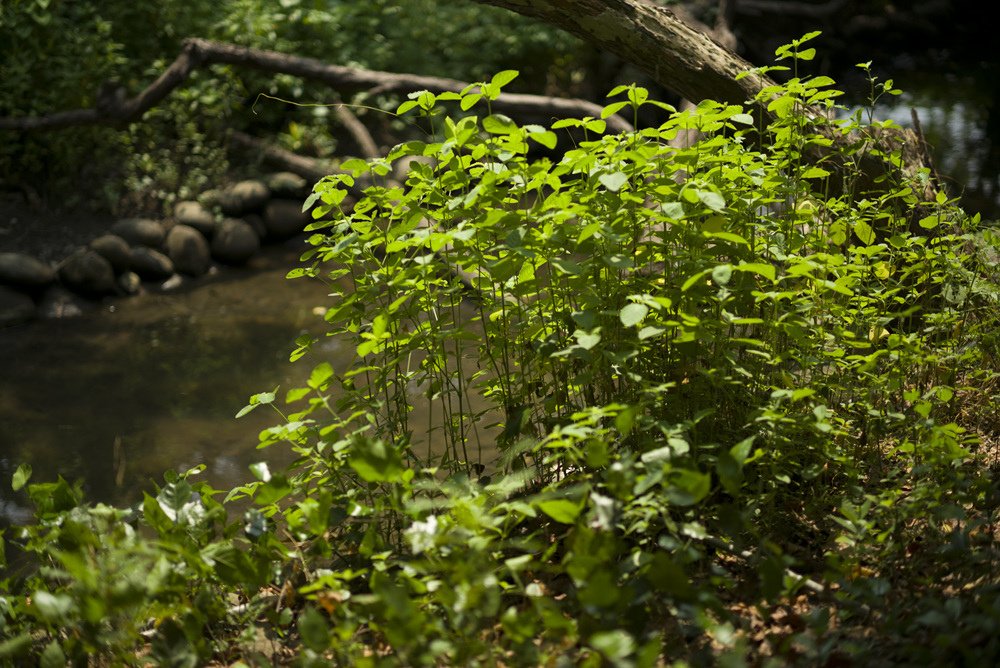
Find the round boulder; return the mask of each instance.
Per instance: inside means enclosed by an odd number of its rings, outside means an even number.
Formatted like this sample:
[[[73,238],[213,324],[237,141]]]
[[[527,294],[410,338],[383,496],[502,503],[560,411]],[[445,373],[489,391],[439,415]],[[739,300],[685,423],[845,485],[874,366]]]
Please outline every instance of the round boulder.
[[[284,239],[302,232],[305,227],[311,220],[309,214],[302,211],[302,202],[288,199],[274,199],[267,203],[264,216],[264,222],[269,238]]]
[[[211,238],[216,225],[215,217],[207,208],[197,201],[183,201],[178,203],[175,208],[174,217],[177,223],[193,228],[207,238]]]
[[[278,172],[266,176],[264,180],[270,191],[273,197],[292,199],[303,199],[309,194],[310,188],[306,179],[299,175],[291,172]]]
[[[155,281],[163,280],[171,276],[175,270],[173,263],[167,256],[151,248],[139,246],[132,249],[132,260],[131,269],[144,280]]]
[[[0,285],[0,328],[21,324],[30,320],[36,315],[36,309],[33,300],[25,294],[13,289]]]
[[[111,264],[103,257],[96,252],[88,248],[80,248],[64,260],[60,266],[58,273],[63,284],[72,291],[87,297],[97,297],[110,294],[115,292],[115,276]]]
[[[211,253],[217,259],[228,264],[243,264],[260,249],[260,242],[250,225],[240,219],[226,218],[221,222],[211,243]]]
[[[31,290],[42,288],[54,282],[56,274],[54,270],[46,264],[28,255],[20,253],[5,252],[0,254],[0,284],[5,284],[18,288]]]
[[[141,279],[139,275],[132,271],[126,271],[118,276],[117,283],[122,292],[127,295],[134,295],[139,294],[142,290]]]
[[[111,232],[120,237],[130,244],[136,246],[144,246],[156,249],[162,245],[165,234],[163,226],[155,220],[139,218],[128,218],[119,220],[111,227]]]
[[[167,254],[177,271],[193,276],[201,276],[208,270],[211,260],[209,246],[203,235],[195,228],[182,224],[176,224],[167,234],[165,244]]]
[[[245,180],[232,185],[221,192],[219,203],[223,213],[228,216],[238,216],[261,209],[270,197],[270,192],[265,184],[258,180]]]
[[[91,241],[90,248],[106,259],[112,266],[115,272],[118,273],[125,271],[131,266],[131,250],[128,243],[123,238],[113,234],[105,234]]]

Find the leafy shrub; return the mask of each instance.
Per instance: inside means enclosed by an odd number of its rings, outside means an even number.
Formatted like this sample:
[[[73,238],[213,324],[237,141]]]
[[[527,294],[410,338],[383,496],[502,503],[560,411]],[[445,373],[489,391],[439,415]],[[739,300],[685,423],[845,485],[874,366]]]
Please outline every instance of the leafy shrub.
[[[523,126],[490,111],[490,102],[516,73],[505,71],[461,94],[416,93],[399,107],[432,128],[429,140],[401,143],[382,160],[349,162],[314,188],[313,247],[290,277],[312,277],[330,284],[329,334],[354,345],[355,361],[344,370],[318,359],[304,388],[258,394],[242,413],[272,405],[283,422],[260,434],[260,448],[286,443],[300,459],[283,473],[252,466],[256,480],[226,495],[173,475],[136,517],[158,540],[86,548],[87,567],[65,574],[83,543],[58,542],[77,518],[121,524],[116,510],[83,508],[66,484],[27,487],[40,507],[39,524],[12,534],[47,565],[9,586],[33,599],[4,599],[5,656],[88,652],[102,642],[109,660],[120,660],[147,635],[156,660],[192,665],[211,656],[312,665],[410,665],[739,663],[745,656],[811,665],[855,659],[956,661],[997,655],[993,525],[998,496],[981,452],[995,439],[995,234],[940,193],[929,206],[922,201],[928,175],[867,177],[859,167],[872,149],[899,163],[860,113],[838,122],[803,113],[803,103],[834,109],[837,92],[827,77],[799,77],[760,94],[773,117],[762,121],[748,108],[709,101],[680,114],[634,85],[614,89],[604,115],[655,108],[666,120],[629,134],[607,135],[602,118]],[[87,572],[120,572],[120,548],[156,564],[163,553],[177,564],[160,586],[124,603],[86,585]],[[118,638],[77,611],[96,607],[132,619]],[[581,139],[557,158],[532,158],[534,148],[556,149],[563,131]],[[778,53],[796,64],[813,56],[806,37]],[[224,523],[222,507],[251,503],[241,522]],[[393,162],[411,160],[405,184],[391,182]],[[261,656],[259,632],[279,641],[282,649]],[[53,603],[72,625],[56,626],[43,610]],[[303,336],[291,358],[320,355]],[[475,114],[455,120],[440,111],[452,104]],[[352,186],[365,189],[353,207],[344,206]],[[693,128],[698,138],[679,145],[678,135]],[[834,151],[833,136],[854,140]]]

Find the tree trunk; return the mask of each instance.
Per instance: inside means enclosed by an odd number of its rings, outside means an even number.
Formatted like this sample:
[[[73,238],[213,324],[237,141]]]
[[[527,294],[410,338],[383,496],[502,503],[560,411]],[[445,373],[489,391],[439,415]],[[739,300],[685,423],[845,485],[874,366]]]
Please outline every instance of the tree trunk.
[[[774,83],[764,76],[752,75],[737,81],[736,76],[751,69],[753,65],[719,43],[705,32],[694,27],[669,10],[654,4],[635,0],[476,0],[481,3],[504,8],[528,16],[540,19],[610,52],[643,69],[660,85],[695,103],[708,98],[735,104],[742,104],[754,98],[759,90]]]

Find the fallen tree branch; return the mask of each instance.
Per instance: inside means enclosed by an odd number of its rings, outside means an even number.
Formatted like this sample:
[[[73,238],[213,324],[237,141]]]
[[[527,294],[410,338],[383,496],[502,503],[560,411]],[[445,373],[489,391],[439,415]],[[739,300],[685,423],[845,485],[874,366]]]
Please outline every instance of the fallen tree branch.
[[[315,183],[326,176],[335,172],[336,168],[332,165],[323,161],[299,155],[239,131],[232,130],[229,134],[230,142],[236,147],[250,150],[261,156],[265,161],[280,169],[294,173],[304,178],[311,183]]]
[[[383,72],[328,64],[315,59],[196,38],[186,40],[181,52],[170,66],[150,85],[134,97],[118,100],[89,109],[66,111],[40,116],[12,118],[0,118],[0,130],[39,131],[82,125],[113,125],[140,119],[142,114],[160,102],[187,78],[195,68],[213,64],[229,64],[267,72],[288,74],[324,83],[341,91],[349,92],[376,89],[380,92],[411,92],[417,90],[461,92],[469,84],[454,79]],[[601,116],[602,106],[583,100],[524,94],[502,93],[492,104],[492,108],[510,114],[524,114],[553,117]],[[629,132],[633,127],[619,116],[610,116],[606,121],[611,132]]]

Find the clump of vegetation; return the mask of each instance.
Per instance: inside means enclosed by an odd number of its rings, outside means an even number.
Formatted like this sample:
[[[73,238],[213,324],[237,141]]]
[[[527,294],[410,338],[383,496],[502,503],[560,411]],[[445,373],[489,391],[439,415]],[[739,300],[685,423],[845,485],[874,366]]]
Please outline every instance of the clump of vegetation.
[[[334,370],[308,336],[299,340],[291,358],[316,360],[306,387],[256,394],[244,411],[270,404],[283,421],[260,434],[260,447],[290,446],[299,459],[282,473],[254,466],[255,481],[225,494],[175,473],[133,511],[87,506],[68,482],[30,484],[24,467],[14,478],[37,505],[37,522],[7,534],[37,565],[7,579],[1,606],[2,657],[41,656],[46,665],[93,656],[110,663],[288,662],[298,665],[614,665],[799,663],[962,661],[1000,655],[994,521],[999,498],[990,470],[996,443],[997,236],[941,193],[925,204],[930,175],[865,177],[861,166],[880,129],[859,111],[838,122],[804,109],[837,107],[831,79],[798,75],[798,63],[812,58],[808,35],[778,52],[796,65],[788,82],[760,93],[771,119],[762,121],[750,108],[709,102],[679,113],[636,86],[615,88],[604,114],[660,108],[663,124],[612,136],[598,117],[523,126],[491,111],[490,102],[516,74],[508,70],[459,94],[416,93],[399,107],[428,128],[428,139],[400,144],[383,159],[351,162],[315,186],[312,249],[290,276],[325,280],[330,286],[329,335],[355,346],[355,362]],[[394,162],[413,159],[404,184],[389,181]],[[557,157],[534,157],[557,148],[561,134],[576,142]],[[852,148],[832,153],[832,135],[853,137]],[[227,521],[226,508],[250,503],[241,521]],[[346,210],[348,188],[364,186],[364,197]],[[893,91],[891,83],[872,80],[873,98]],[[443,112],[449,104],[471,113],[456,119]]]
[[[333,64],[478,80],[505,64],[524,70],[532,91],[542,91],[549,83],[566,85],[575,71],[571,56],[581,43],[562,32],[500,9],[457,0],[367,0],[363,2],[312,2],[305,0],[228,0],[203,6],[177,0],[167,0],[153,5],[119,2],[95,4],[44,0],[9,0],[0,7],[0,116],[37,116],[95,106],[101,88],[121,86],[123,92],[134,96],[155,80],[180,53],[185,38],[200,37],[315,58]],[[334,102],[337,98],[318,94],[299,77],[242,72],[225,66],[194,74],[187,84],[137,122],[120,127],[74,127],[52,132],[8,134],[0,149],[0,171],[8,185],[27,189],[50,201],[130,212],[171,210],[174,198],[189,198],[239,168],[226,160],[227,131],[232,128],[278,137],[282,143],[329,158],[341,134],[322,105],[301,109],[277,102],[253,104],[261,92],[292,102]],[[365,105],[386,104],[391,96],[363,100]]]

